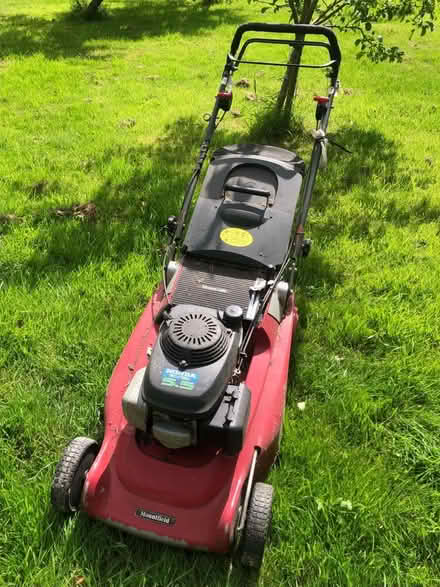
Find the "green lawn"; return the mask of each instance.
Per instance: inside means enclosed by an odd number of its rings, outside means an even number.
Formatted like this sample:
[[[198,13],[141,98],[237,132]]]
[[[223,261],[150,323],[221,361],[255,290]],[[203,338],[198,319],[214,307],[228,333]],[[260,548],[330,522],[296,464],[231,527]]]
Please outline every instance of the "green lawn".
[[[210,110],[233,31],[242,22],[262,19],[258,9],[241,0],[201,10],[195,2],[107,1],[108,18],[89,24],[68,18],[68,1],[4,0],[0,12],[0,585],[33,587],[124,586],[178,587],[244,585],[247,577],[225,557],[180,551],[136,539],[79,515],[67,521],[51,512],[48,501],[51,478],[62,449],[75,435],[101,436],[100,414],[107,383],[115,363],[160,274],[160,262],[165,236],[161,230],[169,214],[177,212],[204,127],[202,114]],[[354,153],[350,157],[332,148],[328,170],[319,177],[308,232],[315,245],[301,272],[297,296],[300,313],[280,466],[270,476],[276,492],[273,534],[259,582],[267,586],[424,586],[440,584],[440,180],[439,34],[409,40],[409,30],[395,23],[382,26],[384,36],[408,50],[402,66],[357,61],[351,38],[343,39],[342,87],[329,130]],[[236,89],[234,107],[240,117],[227,116],[217,135],[217,145],[265,135],[257,129],[264,108],[278,86],[282,71],[247,67],[238,76],[250,79],[251,89]],[[313,93],[326,91],[323,75],[303,74],[297,110],[308,130],[314,123]],[[282,142],[307,157],[312,143],[292,133]],[[85,218],[72,206],[93,202]],[[258,101],[247,100],[246,94],[254,90],[255,79]]]

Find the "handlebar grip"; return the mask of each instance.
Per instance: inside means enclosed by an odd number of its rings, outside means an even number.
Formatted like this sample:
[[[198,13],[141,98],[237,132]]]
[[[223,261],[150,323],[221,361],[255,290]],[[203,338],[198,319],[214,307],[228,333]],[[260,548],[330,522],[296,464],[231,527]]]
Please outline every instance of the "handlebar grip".
[[[235,55],[239,47],[243,34],[249,31],[282,33],[299,34],[309,35],[309,34],[325,36],[329,42],[329,52],[332,60],[335,60],[339,64],[341,60],[341,53],[336,36],[332,30],[327,27],[318,25],[302,24],[278,24],[256,23],[246,23],[238,27],[231,44],[231,54]]]

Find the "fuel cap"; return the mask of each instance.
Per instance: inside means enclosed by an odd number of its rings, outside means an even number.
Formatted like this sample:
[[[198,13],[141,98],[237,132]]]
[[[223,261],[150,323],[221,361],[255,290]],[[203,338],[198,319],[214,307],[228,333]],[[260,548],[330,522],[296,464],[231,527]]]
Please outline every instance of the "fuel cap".
[[[224,314],[223,321],[226,326],[232,328],[236,328],[240,326],[242,321],[243,316],[243,312],[242,308],[238,305],[230,305],[225,308]]]

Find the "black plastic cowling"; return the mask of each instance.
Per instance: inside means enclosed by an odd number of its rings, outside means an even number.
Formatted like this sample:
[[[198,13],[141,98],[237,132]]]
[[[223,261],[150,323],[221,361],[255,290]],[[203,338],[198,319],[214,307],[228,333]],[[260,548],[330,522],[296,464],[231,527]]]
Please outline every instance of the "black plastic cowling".
[[[234,328],[223,323],[217,316],[217,311],[189,304],[182,304],[171,308],[166,319],[162,322],[159,336],[151,355],[142,384],[142,396],[149,409],[174,417],[194,420],[210,417],[220,404],[227,385],[235,369],[242,330],[241,322]]]
[[[199,424],[199,437],[201,442],[211,442],[216,443],[223,447],[228,455],[232,455],[237,454],[242,448],[247,428],[249,418],[251,395],[249,390],[245,384],[237,386],[233,385],[228,385],[222,401],[212,419],[204,421]]]

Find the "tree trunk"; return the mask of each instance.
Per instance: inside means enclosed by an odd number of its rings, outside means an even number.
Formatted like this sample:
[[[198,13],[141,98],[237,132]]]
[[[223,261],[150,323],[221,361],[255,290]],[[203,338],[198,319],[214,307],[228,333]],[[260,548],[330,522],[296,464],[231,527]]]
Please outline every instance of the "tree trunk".
[[[288,79],[290,68],[286,68],[286,72],[277,98],[277,102],[276,107],[280,113],[283,108],[283,106],[286,98],[289,81]],[[292,50],[290,55],[289,62],[290,63],[293,57],[293,50]]]
[[[291,115],[293,101],[296,95],[299,67],[288,67],[277,100],[277,108],[279,112],[284,112],[286,117]],[[304,0],[301,13],[299,14],[300,4],[297,0],[287,1],[291,7],[296,4],[298,4],[296,13],[292,10],[292,14],[295,24],[309,24],[312,19],[319,0]],[[300,65],[303,50],[303,46],[297,46],[292,49],[288,64]],[[296,34],[295,41],[304,41],[306,35],[300,34]]]
[[[286,116],[290,115],[292,110],[293,101],[296,96],[297,89],[297,85],[299,73],[299,68],[293,66],[292,71],[291,79],[289,82],[287,93],[284,104],[283,109]],[[294,50],[293,63],[300,64],[303,50],[303,47],[296,47]],[[301,35],[303,39],[304,39],[304,35]]]
[[[286,115],[289,115],[291,111],[293,102],[296,92],[299,69],[298,67],[288,67],[277,99],[277,108],[279,112],[284,111]],[[292,49],[288,63],[297,65],[300,64],[303,50],[303,46],[296,46]],[[296,41],[304,41],[305,36],[302,34],[297,34],[295,38]]]
[[[91,1],[87,7],[85,13],[86,17],[91,17],[95,16],[103,0],[91,0]]]

